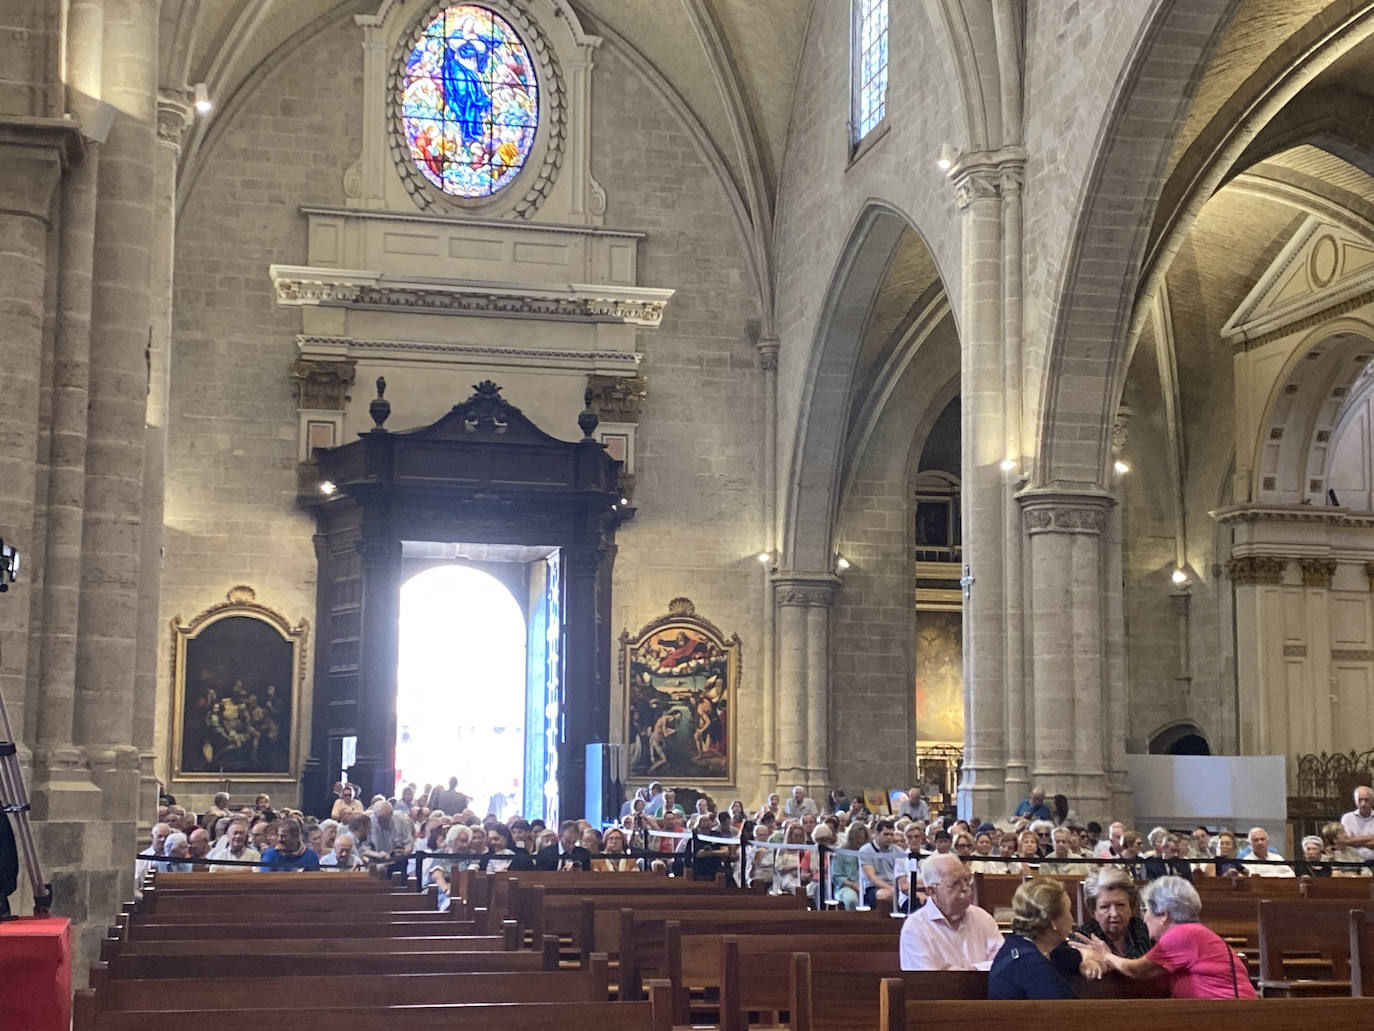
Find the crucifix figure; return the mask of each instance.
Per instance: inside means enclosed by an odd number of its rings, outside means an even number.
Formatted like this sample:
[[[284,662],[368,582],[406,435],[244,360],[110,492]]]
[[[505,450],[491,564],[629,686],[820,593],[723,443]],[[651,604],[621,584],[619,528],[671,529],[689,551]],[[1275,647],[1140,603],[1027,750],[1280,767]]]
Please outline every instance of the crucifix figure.
[[[971,574],[970,566],[966,564],[963,568],[963,575],[958,582],[963,590],[963,595],[966,600],[971,597],[971,589],[976,580]]]

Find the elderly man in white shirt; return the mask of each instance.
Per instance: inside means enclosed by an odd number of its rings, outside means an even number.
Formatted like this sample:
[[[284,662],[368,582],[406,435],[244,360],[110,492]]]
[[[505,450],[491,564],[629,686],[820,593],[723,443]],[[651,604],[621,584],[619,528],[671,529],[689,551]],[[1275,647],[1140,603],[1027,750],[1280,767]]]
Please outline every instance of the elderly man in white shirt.
[[[152,859],[142,857],[159,857],[163,855],[166,840],[172,830],[168,824],[159,822],[153,826],[151,832],[151,845],[139,853],[140,858],[136,859],[134,893],[136,898],[143,898],[142,886],[147,874],[155,869],[155,864]]]
[[[954,854],[935,854],[922,862],[921,875],[928,897],[927,903],[905,919],[900,935],[900,962],[902,970],[989,970],[1004,940],[993,916],[972,904],[972,874]]]
[[[231,821],[226,830],[207,857],[211,863],[209,872],[250,872],[252,867],[229,865],[216,865],[215,860],[226,860],[238,862],[255,862],[261,859],[260,853],[249,844],[249,833],[247,823],[239,818]]]
[[[1251,829],[1248,836],[1250,847],[1249,856],[1243,857],[1246,870],[1251,876],[1293,878],[1295,874],[1291,867],[1284,865],[1269,865],[1270,862],[1284,862],[1284,856],[1268,848],[1270,838],[1268,832],[1263,827],[1257,826]]]
[[[808,813],[814,816],[818,815],[819,810],[814,800],[806,796],[804,786],[796,785],[783,807],[783,815],[789,818],[798,819]]]
[[[1374,787],[1362,786],[1356,788],[1353,795],[1356,808],[1339,819],[1346,836],[1346,845],[1355,848],[1366,861],[1374,860]]]

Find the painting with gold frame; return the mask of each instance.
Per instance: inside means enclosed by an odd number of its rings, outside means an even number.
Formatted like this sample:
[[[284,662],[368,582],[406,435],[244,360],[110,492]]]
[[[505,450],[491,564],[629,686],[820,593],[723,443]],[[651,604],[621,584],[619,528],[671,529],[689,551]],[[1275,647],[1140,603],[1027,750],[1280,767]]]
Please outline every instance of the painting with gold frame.
[[[740,640],[737,634],[727,638],[713,623],[697,615],[693,603],[685,597],[671,600],[667,614],[650,621],[634,634],[621,634],[621,679],[625,689],[625,726],[629,780],[687,784],[734,783],[735,704],[740,672]]]
[[[253,588],[240,585],[229,590],[226,601],[212,606],[183,625],[180,615],[172,619],[173,653],[173,706],[172,777],[184,781],[235,779],[265,781],[294,781],[297,768],[295,724],[304,677],[309,623],[303,619],[293,626],[285,616],[257,602]]]

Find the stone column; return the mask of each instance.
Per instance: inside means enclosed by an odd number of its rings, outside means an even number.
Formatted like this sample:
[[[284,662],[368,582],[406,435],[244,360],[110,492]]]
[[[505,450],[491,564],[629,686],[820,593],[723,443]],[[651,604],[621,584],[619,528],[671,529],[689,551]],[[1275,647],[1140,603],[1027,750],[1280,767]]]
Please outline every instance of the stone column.
[[[117,111],[101,156],[101,183],[96,208],[90,375],[83,534],[82,598],[77,649],[76,716],[78,742],[86,744],[95,782],[104,791],[103,813],[129,826],[119,839],[130,845],[137,807],[139,749],[132,747],[135,704],[134,685],[138,631],[144,456],[144,431],[148,378],[146,354],[150,330],[149,295],[154,246],[154,166],[159,9],[154,0],[107,0],[104,8],[102,95]]]
[[[833,574],[781,574],[774,578],[774,596],[778,608],[777,723],[778,755],[777,786],[784,790],[801,783],[810,793],[829,789],[829,611],[839,581]]]
[[[1103,541],[1111,499],[1107,494],[1031,490],[1020,495],[1031,558],[1029,593],[1033,607],[1031,616],[1034,686],[1030,701],[1032,728],[1032,780],[1052,791],[1064,791],[1085,817],[1108,813],[1104,733],[1106,628]]]
[[[769,575],[771,561],[765,565],[763,610],[764,624],[760,645],[761,719],[761,741],[758,776],[758,798],[761,803],[778,783],[777,731],[776,614]],[[761,338],[756,345],[761,372],[764,416],[764,475],[763,534],[764,550],[770,557],[775,554],[776,494],[777,490],[776,461],[776,389],[779,343],[778,338]]]
[[[965,742],[959,809],[960,815],[1005,813],[1006,805],[1005,595],[1004,514],[1007,490],[1001,463],[1005,456],[1004,342],[1000,180],[995,161],[986,155],[973,155],[950,171],[963,226],[963,267],[961,328],[962,508],[963,556],[969,583],[963,607]]]
[[[1239,754],[1264,754],[1287,753],[1287,735],[1282,723],[1282,706],[1273,703],[1270,680],[1278,681],[1280,698],[1286,688],[1282,675],[1283,625],[1282,599],[1277,588],[1283,583],[1288,562],[1283,558],[1261,555],[1231,557],[1226,568],[1234,588],[1235,612]]]
[[[21,550],[21,571],[34,568],[39,555],[25,553],[35,528],[36,484],[39,441],[39,401],[48,296],[48,260],[55,191],[69,157],[80,149],[73,126],[56,119],[13,119],[0,121],[0,301],[0,351],[5,355],[6,403],[0,409],[0,431],[7,446],[0,455],[0,472],[5,486],[0,495],[0,538]],[[18,741],[31,740],[25,706],[29,637],[29,605],[12,594],[4,603],[8,617],[0,634],[4,659],[0,685]]]
[[[156,714],[158,666],[165,653],[159,647],[161,578],[164,537],[163,519],[171,354],[177,165],[183,136],[191,110],[191,98],[182,91],[164,91],[158,98],[154,175],[154,230],[150,288],[149,381],[144,428],[144,462],[140,550],[133,744],[140,749],[141,801],[156,804]]]

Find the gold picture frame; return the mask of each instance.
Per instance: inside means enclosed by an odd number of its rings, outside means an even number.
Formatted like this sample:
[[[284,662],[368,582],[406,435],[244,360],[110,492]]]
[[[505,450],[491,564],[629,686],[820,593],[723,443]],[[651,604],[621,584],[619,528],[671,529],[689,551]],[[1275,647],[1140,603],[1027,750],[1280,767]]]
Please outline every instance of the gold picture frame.
[[[713,623],[697,615],[690,598],[674,598],[669,604],[667,614],[650,621],[635,634],[621,634],[621,679],[625,695],[625,738],[628,756],[628,782],[655,781],[686,785],[735,783],[735,713],[741,665],[739,635],[725,636]]]
[[[297,722],[305,673],[309,621],[302,619],[294,625],[282,614],[258,602],[253,588],[240,584],[228,590],[225,601],[212,606],[184,624],[178,615],[171,620],[173,646],[171,683],[173,688],[172,778],[181,781],[296,781],[298,774]]]

